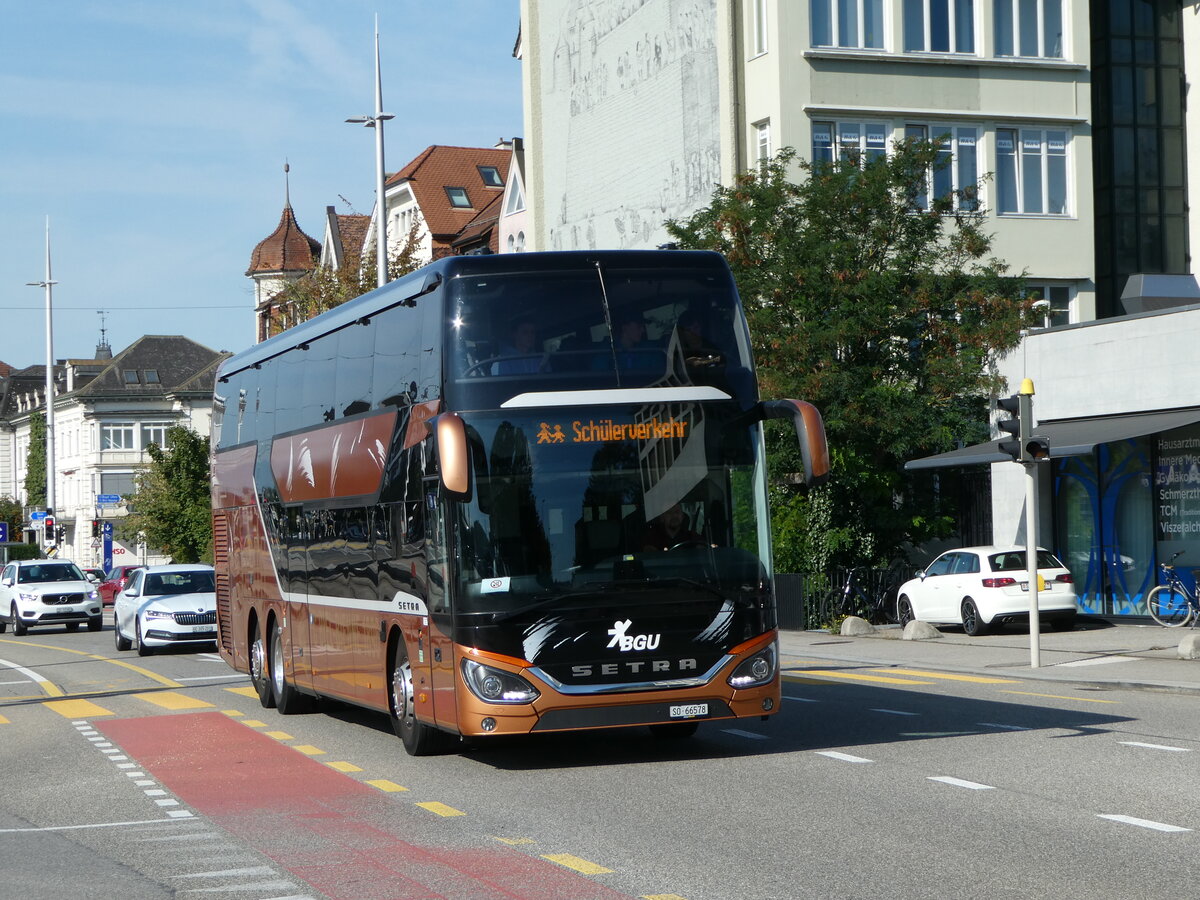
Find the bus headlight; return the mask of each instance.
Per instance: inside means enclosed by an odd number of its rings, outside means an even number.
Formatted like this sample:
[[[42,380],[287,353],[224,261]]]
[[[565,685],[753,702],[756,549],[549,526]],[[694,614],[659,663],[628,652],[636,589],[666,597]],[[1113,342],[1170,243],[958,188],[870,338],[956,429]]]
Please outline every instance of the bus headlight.
[[[728,683],[736,689],[755,687],[768,683],[774,678],[777,670],[777,649],[774,642],[739,664],[729,678]]]
[[[479,663],[465,658],[462,662],[462,672],[466,683],[472,692],[480,699],[486,702],[515,704],[532,702],[540,695],[538,690],[520,676]]]

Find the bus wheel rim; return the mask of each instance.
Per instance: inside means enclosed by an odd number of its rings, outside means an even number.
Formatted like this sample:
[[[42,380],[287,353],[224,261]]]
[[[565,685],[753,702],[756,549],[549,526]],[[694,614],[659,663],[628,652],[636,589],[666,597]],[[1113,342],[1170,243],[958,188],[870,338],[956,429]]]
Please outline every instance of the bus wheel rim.
[[[393,675],[392,693],[393,705],[397,719],[404,722],[411,716],[413,690],[410,667],[406,660],[395,668]]]
[[[265,659],[265,651],[261,636],[256,636],[252,646],[251,657],[251,680],[257,683],[261,682],[264,669]]]

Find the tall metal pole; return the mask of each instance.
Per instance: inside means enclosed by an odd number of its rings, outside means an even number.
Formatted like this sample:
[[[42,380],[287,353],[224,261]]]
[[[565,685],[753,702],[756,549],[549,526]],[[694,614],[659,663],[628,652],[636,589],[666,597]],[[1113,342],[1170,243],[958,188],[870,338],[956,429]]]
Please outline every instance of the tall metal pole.
[[[1040,636],[1038,550],[1038,503],[1037,462],[1030,459],[1022,461],[1026,479],[1026,555],[1028,586],[1030,604],[1029,621],[1031,668],[1040,668]],[[1020,438],[1023,457],[1028,455],[1027,449],[1032,438],[1032,402],[1034,387],[1032,379],[1024,378],[1019,393],[1021,432]]]
[[[385,179],[383,122],[395,116],[382,112],[382,96],[378,17],[376,15],[375,38],[375,110],[373,115],[347,119],[345,122],[359,124],[375,129],[376,159],[376,249],[377,288],[384,286],[388,282],[387,265],[387,253],[388,249],[384,187]]]
[[[46,220],[45,260],[45,277],[43,281],[26,283],[29,285],[43,287],[45,292],[46,350],[46,411],[45,415],[46,425],[45,451],[46,461],[46,507],[48,512],[55,511],[55,476],[54,413],[54,367],[52,313],[52,286],[57,283],[52,279],[50,237],[50,221],[47,215]],[[46,544],[53,540],[54,535],[46,535]]]

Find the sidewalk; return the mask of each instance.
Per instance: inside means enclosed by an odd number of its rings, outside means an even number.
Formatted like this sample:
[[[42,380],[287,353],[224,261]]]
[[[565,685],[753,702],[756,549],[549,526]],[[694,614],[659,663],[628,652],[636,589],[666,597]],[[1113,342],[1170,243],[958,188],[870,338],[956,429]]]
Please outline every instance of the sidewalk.
[[[952,626],[940,629],[941,638],[926,640],[901,640],[900,626],[878,626],[872,635],[846,636],[819,631],[780,631],[780,644],[784,673],[811,660],[879,666],[917,667],[937,671],[983,675],[997,674],[1087,688],[1153,690],[1200,694],[1200,659],[1180,659],[1178,651],[1180,641],[1194,630],[1186,628],[1167,629],[1156,625],[1113,625],[1101,620],[1082,617],[1072,631],[1042,630],[1039,641],[1039,668],[1032,668],[1030,635],[1014,626],[996,633],[971,638]]]

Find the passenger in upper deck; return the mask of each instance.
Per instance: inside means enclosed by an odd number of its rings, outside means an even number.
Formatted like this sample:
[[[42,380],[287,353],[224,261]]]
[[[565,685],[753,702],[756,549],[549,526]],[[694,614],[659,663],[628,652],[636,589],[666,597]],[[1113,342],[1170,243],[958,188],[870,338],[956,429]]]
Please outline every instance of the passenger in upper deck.
[[[636,371],[645,372],[656,369],[661,372],[665,366],[663,357],[656,344],[647,340],[647,333],[645,320],[642,314],[633,310],[625,310],[617,315],[614,321],[614,347],[618,368],[624,371]],[[607,353],[596,358],[594,369],[611,371],[612,359]]]

